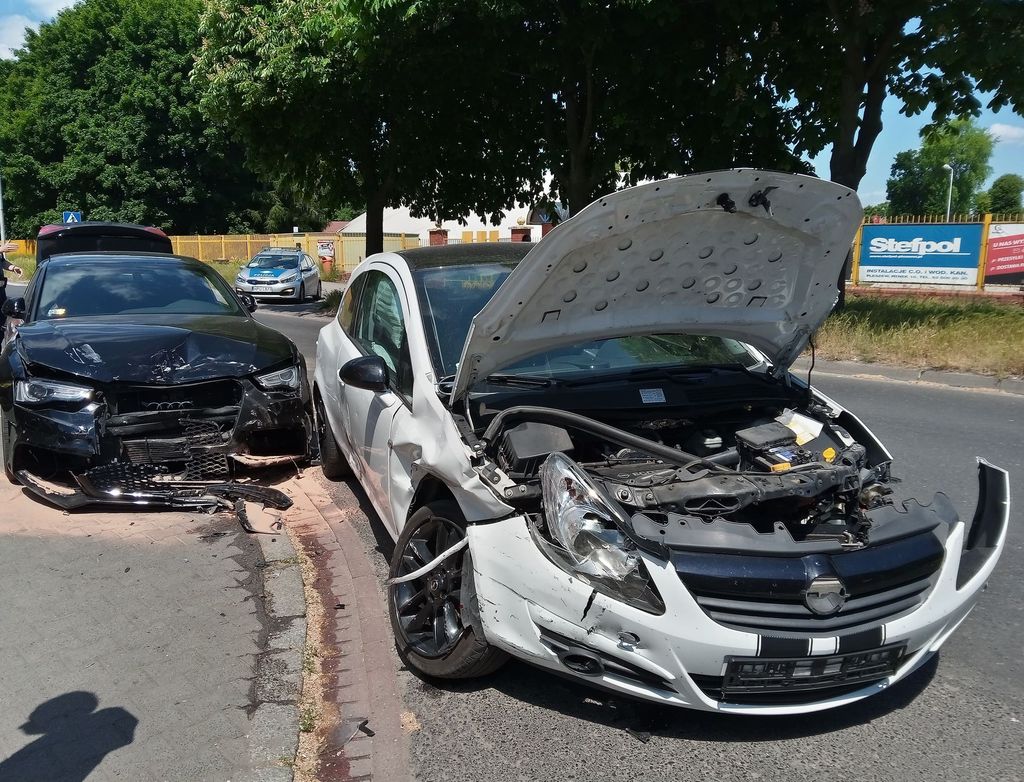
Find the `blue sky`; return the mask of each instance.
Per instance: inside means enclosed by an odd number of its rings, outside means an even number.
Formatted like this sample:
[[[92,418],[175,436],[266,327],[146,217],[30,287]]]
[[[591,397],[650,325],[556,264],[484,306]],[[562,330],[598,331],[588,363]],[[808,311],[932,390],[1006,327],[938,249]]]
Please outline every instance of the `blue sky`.
[[[866,175],[859,189],[861,200],[866,204],[877,203],[885,199],[885,185],[894,155],[902,150],[916,148],[919,144],[919,131],[928,122],[928,113],[909,118],[899,114],[899,101],[889,98],[884,105],[883,118],[884,128],[874,146]],[[977,121],[980,126],[990,129],[997,141],[992,159],[993,178],[1005,173],[1024,174],[1024,117],[1004,109],[996,113],[985,110]],[[12,50],[22,44],[25,26],[34,26],[53,17],[59,10],[71,4],[71,0],[0,0],[0,57],[10,57]],[[819,176],[829,176],[828,149],[812,161]]]

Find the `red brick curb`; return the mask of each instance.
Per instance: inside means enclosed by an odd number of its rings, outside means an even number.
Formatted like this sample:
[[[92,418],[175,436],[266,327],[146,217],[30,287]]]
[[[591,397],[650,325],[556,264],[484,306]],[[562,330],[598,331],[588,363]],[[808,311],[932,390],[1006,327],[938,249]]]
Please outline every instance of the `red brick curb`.
[[[337,706],[339,721],[328,741],[327,757],[322,757],[322,778],[329,780],[396,782],[410,779],[408,742],[400,720],[404,707],[395,674],[399,666],[384,597],[352,520],[363,515],[356,498],[346,491],[352,502],[337,506],[314,473],[309,472],[290,484],[295,504],[284,519],[298,535],[317,570],[316,588],[324,602],[325,619],[323,664],[327,682],[327,701]]]

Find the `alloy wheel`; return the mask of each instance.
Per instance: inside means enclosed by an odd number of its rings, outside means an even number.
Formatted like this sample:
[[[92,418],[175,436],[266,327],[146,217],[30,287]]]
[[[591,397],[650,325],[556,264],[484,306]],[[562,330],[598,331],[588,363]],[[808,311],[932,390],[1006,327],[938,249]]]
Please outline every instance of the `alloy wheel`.
[[[462,564],[464,551],[460,551],[417,579],[394,585],[390,595],[405,642],[423,657],[442,657],[453,649],[467,629],[463,621],[462,584]],[[465,536],[464,530],[452,521],[435,516],[424,522],[413,534],[406,544],[397,576],[409,574],[421,568]]]

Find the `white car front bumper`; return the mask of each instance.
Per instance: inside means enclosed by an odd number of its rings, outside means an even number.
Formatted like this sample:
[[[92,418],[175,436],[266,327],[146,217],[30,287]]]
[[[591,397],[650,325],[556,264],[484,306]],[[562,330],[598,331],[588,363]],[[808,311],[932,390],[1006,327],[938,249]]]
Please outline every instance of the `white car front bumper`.
[[[904,678],[925,663],[973,608],[1004,546],[1009,510],[1008,481],[1005,471],[981,463],[982,492],[968,547],[973,547],[969,578],[957,585],[967,526],[959,521],[946,537],[944,561],[926,598],[915,609],[872,628],[885,647],[906,645],[896,673],[836,696],[806,691],[784,702],[729,702],[715,699],[697,684],[724,675],[727,656],[758,657],[764,637],[718,624],[708,616],[684,586],[672,564],[643,554],[646,567],[667,608],[662,615],[650,614],[593,590],[590,585],[553,564],[540,550],[523,515],[468,527],[482,631],[487,641],[524,660],[613,691],[666,704],[726,713],[781,715],[817,711],[851,703],[881,691]],[[579,673],[559,661],[567,644],[602,659],[602,669],[590,676]],[[820,633],[804,641],[813,656],[833,656],[844,651],[835,634]]]

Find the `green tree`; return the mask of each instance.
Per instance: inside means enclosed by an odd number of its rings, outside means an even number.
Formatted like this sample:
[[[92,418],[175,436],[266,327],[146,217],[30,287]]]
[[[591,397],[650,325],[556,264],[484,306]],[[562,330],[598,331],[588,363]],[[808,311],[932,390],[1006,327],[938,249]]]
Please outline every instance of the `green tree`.
[[[457,217],[471,211],[488,214],[512,207],[526,180],[539,180],[540,172],[517,143],[526,136],[510,119],[509,105],[515,105],[518,76],[495,69],[493,62],[501,53],[483,20],[456,7],[441,15],[429,15],[369,0],[294,0],[286,3],[243,0],[211,0],[202,25],[204,40],[193,79],[205,89],[204,106],[212,116],[229,122],[261,169],[278,175],[298,192],[322,194],[334,203],[365,203],[367,212],[367,253],[382,250],[383,209],[405,201],[419,213],[439,218]]]
[[[779,94],[764,79],[761,64],[745,54],[771,16],[744,4],[727,4],[697,0],[674,1],[601,0],[481,0],[481,15],[500,19],[507,69],[522,72],[524,101],[518,108],[542,141],[539,150],[542,167],[553,172],[556,195],[574,213],[605,191],[643,179],[708,169],[752,165],[789,170],[806,170],[789,146],[796,133],[790,113],[780,106]],[[694,35],[698,18],[700,35]]]
[[[921,149],[897,153],[887,185],[887,192],[891,214],[945,214],[949,189],[949,172],[945,165],[952,166],[952,213],[957,214],[971,213],[977,193],[991,171],[989,162],[995,143],[987,131],[977,127],[972,120],[954,120],[933,130],[924,130]]]
[[[796,150],[814,155],[831,144],[830,173],[832,180],[857,188],[864,175],[873,146],[882,128],[882,109],[887,96],[898,100],[901,113],[912,116],[931,109],[931,123],[937,126],[952,117],[978,116],[981,110],[980,93],[989,95],[987,107],[995,111],[1010,104],[1019,114],[1024,111],[1024,6],[1019,0],[862,0],[858,2],[786,0],[762,6],[777,21],[766,29],[752,55],[764,65],[766,75],[791,102],[800,120]]]
[[[85,0],[61,12],[55,20],[30,33],[14,61],[3,63],[0,85],[0,146],[12,232],[31,236],[42,222],[59,222],[62,209],[82,209],[87,219],[127,221],[157,225],[176,233],[264,230],[269,209],[284,196],[276,195],[274,187],[246,167],[243,147],[231,140],[222,125],[209,122],[199,110],[197,90],[188,79],[197,45],[201,0]],[[293,220],[305,211],[293,202],[288,205]]]
[[[986,211],[996,214],[1008,214],[1017,213],[1022,210],[1022,191],[1024,191],[1024,177],[1014,174],[1006,174],[999,177],[994,181],[987,194],[988,202]]]
[[[868,218],[877,216],[886,217],[890,214],[890,203],[886,201],[878,204],[865,206],[863,210],[865,218]]]

